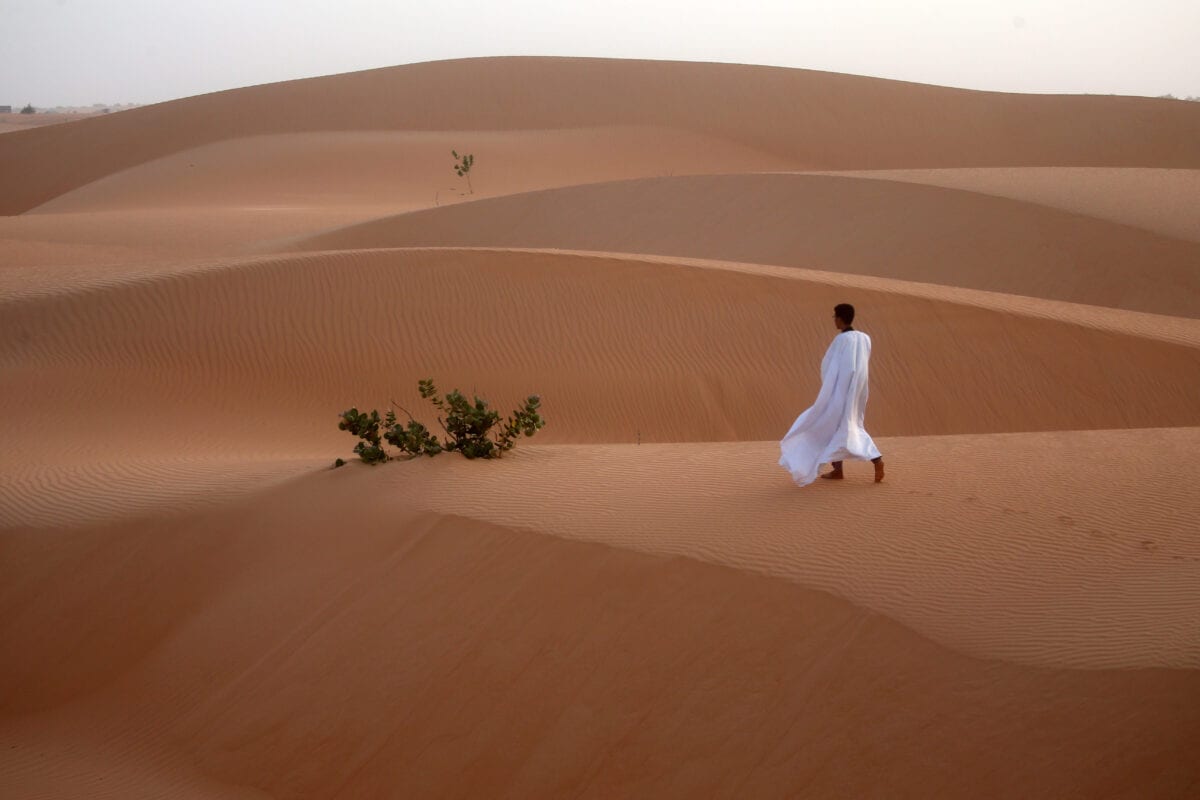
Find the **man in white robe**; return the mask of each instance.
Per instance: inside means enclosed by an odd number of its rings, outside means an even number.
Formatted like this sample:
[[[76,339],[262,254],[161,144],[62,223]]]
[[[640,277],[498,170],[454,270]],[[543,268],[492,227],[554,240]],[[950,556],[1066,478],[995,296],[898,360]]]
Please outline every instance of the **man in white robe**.
[[[875,482],[884,480],[884,465],[880,452],[864,428],[865,409],[868,397],[868,368],[871,349],[871,337],[852,328],[855,310],[850,304],[838,304],[834,310],[834,322],[839,332],[826,352],[821,367],[822,385],[815,403],[800,415],[781,442],[780,465],[789,471],[797,485],[806,486],[818,477],[820,464],[831,463],[833,470],[819,477],[835,480],[843,479],[843,461],[849,459],[873,461],[875,469]]]

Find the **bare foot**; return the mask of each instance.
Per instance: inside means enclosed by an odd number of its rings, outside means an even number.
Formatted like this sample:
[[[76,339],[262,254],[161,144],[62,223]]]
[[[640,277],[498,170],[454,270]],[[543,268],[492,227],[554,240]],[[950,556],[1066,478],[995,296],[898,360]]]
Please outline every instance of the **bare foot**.
[[[824,479],[839,480],[844,479],[844,475],[841,469],[836,469],[827,473],[821,474],[820,477]]]
[[[875,482],[878,483],[883,481],[885,472],[884,471],[884,462],[880,460],[875,462],[874,461],[875,475]]]

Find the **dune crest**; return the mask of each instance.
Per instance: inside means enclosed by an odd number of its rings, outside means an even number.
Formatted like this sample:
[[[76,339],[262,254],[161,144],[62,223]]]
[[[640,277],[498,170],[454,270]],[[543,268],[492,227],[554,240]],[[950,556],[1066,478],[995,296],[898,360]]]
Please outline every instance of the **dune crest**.
[[[860,171],[830,173],[849,177],[904,181],[971,191],[1040,204],[1067,211],[1140,228],[1166,236],[1200,242],[1200,217],[1193,212],[1200,200],[1200,170],[1184,169],[1069,167],[999,167],[985,168]]]
[[[391,212],[446,205],[497,195],[655,174],[674,174],[771,171],[791,169],[795,162],[742,144],[684,130],[639,126],[597,126],[546,130],[486,131],[340,131],[307,134],[285,133],[228,139],[176,153],[114,174],[60,196],[34,209],[37,214],[130,208],[227,208],[232,205],[302,207],[384,206]],[[469,147],[476,158],[472,187],[451,172],[451,149]]]
[[[425,63],[237,89],[148,106],[65,125],[12,133],[0,138],[0,170],[11,177],[10,188],[0,200],[0,214],[20,213],[88,183],[157,158],[225,140],[262,135],[340,130],[358,131],[533,130],[622,125],[662,127],[694,131],[790,159],[801,169],[869,169],[986,166],[1138,166],[1200,168],[1194,143],[1200,136],[1200,109],[1191,104],[1132,97],[1021,95],[970,91],[814,71],[727,64],[569,58],[489,58]]]
[[[314,474],[228,507],[48,537],[43,530],[10,537],[3,583],[47,599],[51,612],[83,619],[57,638],[39,635],[42,611],[1,596],[0,630],[19,656],[0,665],[6,685],[22,685],[22,694],[6,696],[0,727],[0,759],[13,786],[61,794],[65,785],[84,795],[101,792],[99,778],[127,792],[165,783],[170,791],[260,792],[274,796],[352,796],[449,792],[504,797],[737,795],[788,798],[799,785],[828,794],[869,794],[883,779],[895,791],[963,796],[978,791],[981,773],[998,794],[1098,792],[1131,774],[1148,774],[1138,785],[1158,794],[1178,795],[1198,780],[1194,767],[1164,757],[1200,732],[1195,706],[1177,701],[1198,689],[1195,670],[1047,670],[976,659],[951,652],[887,618],[804,586],[683,558],[667,558],[513,530],[452,515],[409,513],[391,492],[409,466],[450,480],[461,469],[528,466],[438,461]],[[582,480],[604,452],[581,460],[560,449],[550,462]],[[125,579],[114,584],[111,566],[93,554],[116,547],[125,555]],[[836,730],[855,729],[853,748]],[[71,750],[41,745],[74,740]],[[530,448],[534,461],[553,452]]]
[[[1189,317],[1200,317],[1200,245],[1049,208],[981,194],[910,183],[811,175],[739,175],[655,178],[544,191],[398,215],[300,239],[286,249],[321,250],[426,246],[486,246],[577,249],[704,258],[847,272]]]
[[[833,333],[827,310],[847,296],[847,287],[811,276],[576,254],[464,250],[383,250],[284,256],[216,262],[198,270],[152,275],[87,289],[32,296],[6,303],[0,321],[0,356],[24,389],[0,397],[0,430],[7,444],[4,463],[54,466],[66,460],[103,461],[114,434],[123,433],[122,452],[143,457],[167,444],[219,460],[250,449],[259,460],[340,449],[345,438],[332,423],[350,405],[384,408],[392,401],[417,409],[416,380],[435,376],[444,387],[476,391],[502,407],[538,391],[554,423],[539,440],[568,443],[764,440],[777,438],[818,391],[818,362]],[[933,297],[908,294],[896,282],[852,291],[876,344],[870,412],[872,431],[883,436],[1200,425],[1200,347],[1138,334],[1154,321],[1138,314],[1124,327],[1107,328],[1103,311],[1084,326],[1069,319],[1090,317],[1086,309],[1040,309],[1041,318],[1025,316],[1000,303],[990,308],[956,303],[952,292]],[[58,430],[62,443],[48,451],[43,431]],[[87,415],[77,413],[81,396],[87,398]]]

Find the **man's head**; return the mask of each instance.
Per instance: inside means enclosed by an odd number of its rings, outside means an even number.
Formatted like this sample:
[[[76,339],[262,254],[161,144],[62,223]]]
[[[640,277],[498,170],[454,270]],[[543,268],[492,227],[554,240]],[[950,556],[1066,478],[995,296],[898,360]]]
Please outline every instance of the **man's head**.
[[[834,323],[838,330],[844,330],[852,325],[855,315],[855,310],[853,306],[849,304],[843,303],[834,306]]]

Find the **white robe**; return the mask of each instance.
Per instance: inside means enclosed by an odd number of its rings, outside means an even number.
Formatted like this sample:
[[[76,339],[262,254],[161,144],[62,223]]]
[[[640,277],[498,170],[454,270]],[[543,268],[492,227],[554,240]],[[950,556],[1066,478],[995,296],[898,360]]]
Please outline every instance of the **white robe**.
[[[821,365],[822,386],[814,404],[800,415],[780,443],[781,451],[780,465],[789,471],[797,485],[804,486],[817,479],[820,464],[849,459],[871,460],[881,455],[863,426],[868,393],[868,367],[872,341],[867,334],[852,330],[839,333],[828,348]]]

